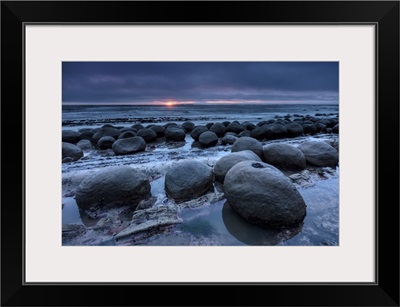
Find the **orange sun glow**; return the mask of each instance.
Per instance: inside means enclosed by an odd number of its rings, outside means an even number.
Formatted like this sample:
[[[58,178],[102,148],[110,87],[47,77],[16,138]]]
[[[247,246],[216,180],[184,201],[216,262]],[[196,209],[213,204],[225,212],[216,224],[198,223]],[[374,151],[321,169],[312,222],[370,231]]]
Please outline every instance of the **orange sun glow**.
[[[175,104],[175,102],[171,101],[166,102],[166,105],[169,106],[174,106]]]

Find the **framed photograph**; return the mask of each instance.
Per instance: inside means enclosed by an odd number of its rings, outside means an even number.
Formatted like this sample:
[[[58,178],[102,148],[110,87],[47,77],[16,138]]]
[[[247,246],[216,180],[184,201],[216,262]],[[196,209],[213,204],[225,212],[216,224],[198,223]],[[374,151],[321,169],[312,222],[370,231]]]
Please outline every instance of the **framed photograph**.
[[[399,1],[371,1],[337,2],[322,1],[192,2],[112,1],[73,2],[1,2],[2,48],[2,106],[1,305],[12,306],[232,305],[287,306],[399,306],[399,18]],[[126,295],[144,291],[175,291],[164,295]],[[176,291],[185,291],[194,301],[185,302]],[[245,290],[250,294],[240,295],[236,290]]]

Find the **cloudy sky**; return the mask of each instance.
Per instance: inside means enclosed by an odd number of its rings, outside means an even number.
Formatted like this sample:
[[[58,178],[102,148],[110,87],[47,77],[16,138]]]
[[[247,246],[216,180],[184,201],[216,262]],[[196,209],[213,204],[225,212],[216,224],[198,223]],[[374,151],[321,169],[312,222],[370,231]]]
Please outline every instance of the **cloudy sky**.
[[[64,104],[72,103],[79,104],[173,104],[186,103],[201,104],[246,103],[258,104],[265,103],[317,103],[338,104],[338,62],[333,62],[62,62],[62,99]]]

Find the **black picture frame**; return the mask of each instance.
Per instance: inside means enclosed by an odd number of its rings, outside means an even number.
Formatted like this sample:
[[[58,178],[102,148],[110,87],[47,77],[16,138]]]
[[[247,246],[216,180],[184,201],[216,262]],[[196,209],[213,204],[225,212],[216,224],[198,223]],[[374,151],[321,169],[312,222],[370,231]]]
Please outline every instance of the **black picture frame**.
[[[251,306],[399,306],[399,94],[399,1],[256,1],[252,2],[230,1],[189,1],[185,2],[151,1],[2,1],[1,7],[1,190],[1,306],[123,306],[127,305],[160,306],[209,306],[214,305]],[[256,23],[301,24],[372,24],[376,26],[376,171],[376,282],[365,284],[339,283],[331,284],[242,283],[221,284],[217,283],[131,284],[25,284],[24,279],[24,243],[23,239],[24,173],[24,24],[31,23],[111,23],[220,24]],[[186,302],[182,293],[191,299]],[[146,295],[150,291],[155,295]]]

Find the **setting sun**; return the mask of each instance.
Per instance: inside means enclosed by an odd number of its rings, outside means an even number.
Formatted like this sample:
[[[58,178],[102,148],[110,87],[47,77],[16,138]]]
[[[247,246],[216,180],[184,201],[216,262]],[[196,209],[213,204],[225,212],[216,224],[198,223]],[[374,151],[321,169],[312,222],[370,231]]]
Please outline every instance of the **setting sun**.
[[[166,105],[169,106],[174,106],[175,104],[175,102],[171,101],[166,102]]]

